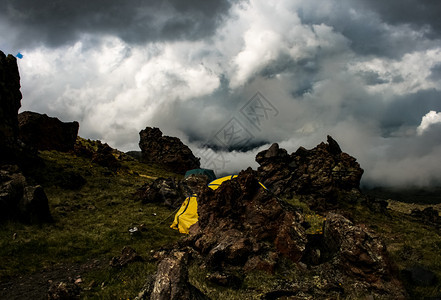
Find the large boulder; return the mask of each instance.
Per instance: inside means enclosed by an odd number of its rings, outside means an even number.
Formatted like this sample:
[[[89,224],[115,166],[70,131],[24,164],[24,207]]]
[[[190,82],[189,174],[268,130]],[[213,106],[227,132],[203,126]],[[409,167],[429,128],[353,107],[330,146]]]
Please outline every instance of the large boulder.
[[[316,202],[314,206],[326,204],[335,204],[345,192],[355,192],[359,191],[360,182],[363,172],[355,158],[341,151],[340,146],[332,137],[328,136],[327,143],[322,143],[310,150],[301,147],[294,153],[288,154],[286,150],[279,148],[278,144],[274,144],[268,149],[257,154],[256,160],[260,165],[258,171],[260,180],[273,191],[275,195],[291,198],[297,195],[309,195],[313,196]]]
[[[200,167],[200,163],[199,159],[195,157],[190,149],[180,141],[180,139],[175,137],[163,136],[161,131],[157,128],[146,127],[145,129],[140,132],[140,139],[139,146],[142,152],[142,161],[162,165],[168,169],[180,174],[184,174],[187,170],[199,168]]]
[[[257,180],[254,171],[250,170],[242,171],[237,178],[224,182],[215,192],[208,188],[204,189],[198,197],[198,209],[199,221],[190,228],[189,240],[195,249],[205,256],[208,264],[212,266],[221,266],[225,264],[230,264],[242,266],[246,268],[259,267],[271,270],[280,255],[297,263],[301,259],[307,241],[305,230],[302,226],[303,218],[299,212],[285,209],[280,201],[261,186]],[[268,264],[263,263],[270,257]]]
[[[52,219],[49,209],[48,200],[42,186],[37,186],[29,185],[17,165],[3,165],[0,169],[0,222],[10,219],[33,223],[50,222]]]
[[[20,78],[17,65],[16,58],[11,55],[6,56],[3,52],[0,51],[0,162],[9,162],[16,160],[16,154],[18,147],[17,139],[18,135],[18,121],[17,116],[21,103],[22,95],[20,91]]]
[[[34,147],[40,150],[54,150],[66,152],[73,150],[77,137],[79,127],[79,123],[75,121],[73,122],[61,122],[58,118],[50,117],[45,114],[41,114],[27,111],[20,113],[18,116],[19,132],[19,138],[26,144]]]
[[[357,225],[352,222],[341,215],[333,213],[328,213],[325,221],[323,238],[324,252],[329,260],[323,267],[341,271],[341,277],[347,277],[345,284],[357,281],[357,289],[361,290],[365,289],[367,290],[371,289],[376,292],[382,294],[386,293],[394,296],[393,298],[398,299],[404,297],[404,288],[397,278],[396,272],[392,266],[385,244],[378,235],[364,225]]]

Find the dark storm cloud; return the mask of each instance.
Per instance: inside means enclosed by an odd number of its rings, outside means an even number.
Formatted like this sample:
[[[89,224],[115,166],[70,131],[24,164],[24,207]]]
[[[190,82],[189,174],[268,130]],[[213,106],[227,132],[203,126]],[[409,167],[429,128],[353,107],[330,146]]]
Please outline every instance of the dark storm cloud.
[[[435,0],[386,0],[388,1],[380,0],[362,0],[362,3],[367,7],[375,11],[380,14],[382,20],[391,24],[408,24],[415,28],[420,29],[429,28],[428,36],[431,36],[439,38],[441,35],[441,6],[439,1]]]
[[[416,127],[421,121],[421,117],[431,110],[441,111],[441,103],[439,100],[441,97],[441,91],[432,89],[430,90],[424,90],[414,93],[398,97],[397,97],[383,109],[380,121],[384,136],[387,136],[401,127],[406,126],[411,126]]]
[[[354,0],[346,1],[330,1],[330,3],[322,4],[323,9],[318,9],[316,1],[302,3],[298,12],[299,16],[305,24],[319,24],[323,23],[331,26],[350,40],[352,49],[360,55],[372,55],[393,58],[401,57],[403,54],[433,46],[430,41],[426,41],[423,37],[427,33],[438,36],[441,32],[441,22],[439,16],[441,12],[441,5],[436,1],[416,1],[411,0],[405,1],[395,0],[391,1],[373,0]],[[412,30],[418,31],[423,30],[424,34],[413,34]],[[398,28],[392,28],[388,25],[394,25]],[[415,8],[415,15],[411,14]],[[426,17],[425,13],[430,11]],[[427,29],[431,29],[429,33]]]
[[[436,80],[440,80],[441,78],[441,64],[437,64],[431,68],[431,76],[430,74],[429,79]]]
[[[207,1],[195,0],[186,1],[174,0],[165,1],[159,0],[149,1],[133,0],[127,1],[105,0],[81,0],[77,1],[63,0],[44,1],[22,0],[3,0],[0,18],[12,28],[11,33],[15,38],[12,42],[17,48],[43,44],[54,47],[75,41],[83,34],[108,34],[115,35],[130,43],[141,43],[146,41],[171,40],[181,39],[194,40],[208,36],[214,31],[230,7],[230,2],[226,0]]]

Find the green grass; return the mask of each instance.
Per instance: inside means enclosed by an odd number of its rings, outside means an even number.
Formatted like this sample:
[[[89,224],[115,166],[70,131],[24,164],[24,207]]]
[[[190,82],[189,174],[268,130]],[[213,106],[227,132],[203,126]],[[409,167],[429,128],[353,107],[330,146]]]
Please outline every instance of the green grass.
[[[112,298],[117,295],[126,299],[137,294],[141,288],[147,275],[155,271],[155,263],[149,262],[151,251],[174,242],[183,237],[178,232],[169,228],[172,219],[163,220],[172,213],[169,209],[161,205],[145,204],[135,201],[133,195],[139,187],[153,179],[137,175],[176,177],[180,176],[160,169],[133,161],[122,161],[123,167],[115,174],[105,168],[91,163],[89,159],[55,151],[45,151],[40,153],[48,168],[38,170],[36,175],[43,185],[49,200],[50,209],[55,222],[51,224],[35,225],[25,225],[13,222],[3,224],[0,228],[0,282],[19,275],[24,276],[59,265],[83,264],[96,258],[102,261],[102,268],[84,275],[84,285],[97,282],[97,287],[90,288],[82,297]],[[111,257],[119,255],[124,246],[131,246],[147,261],[143,263],[135,263],[120,270],[115,270],[108,265]],[[54,178],[61,177],[67,172],[76,172],[86,179],[86,184],[77,190],[64,189],[52,184]],[[144,229],[139,236],[132,236],[128,230],[142,224]]]
[[[441,232],[433,226],[425,225],[415,221],[407,215],[400,212],[390,211],[390,217],[378,213],[376,214],[372,213],[364,207],[358,206],[352,212],[357,223],[362,223],[366,224],[381,236],[386,245],[391,258],[399,271],[415,265],[421,265],[435,273],[441,281]],[[413,285],[402,278],[408,292],[412,298],[419,299],[426,297],[435,297],[441,295],[441,283],[430,287],[422,287]]]

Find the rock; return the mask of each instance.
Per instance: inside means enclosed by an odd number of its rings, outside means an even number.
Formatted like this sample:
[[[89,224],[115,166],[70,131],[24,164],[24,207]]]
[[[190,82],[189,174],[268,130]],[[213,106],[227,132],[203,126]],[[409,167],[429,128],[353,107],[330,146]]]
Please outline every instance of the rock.
[[[125,246],[122,250],[121,255],[118,257],[112,257],[111,262],[110,260],[109,265],[112,267],[118,267],[120,268],[125,266],[130,263],[141,261],[143,261],[142,257],[138,255],[136,251],[132,248],[128,246]]]
[[[190,228],[190,235],[187,240],[198,251],[203,255],[207,265],[212,266],[234,265],[250,267],[256,265],[261,265],[265,268],[271,269],[279,255],[296,262],[300,260],[306,244],[306,235],[302,226],[303,218],[298,212],[285,210],[279,200],[260,186],[253,171],[249,169],[240,173],[238,177],[223,183],[215,192],[208,188],[202,191],[198,199],[198,207],[199,221]],[[263,264],[264,261],[268,261],[267,265]]]
[[[20,91],[20,78],[16,58],[11,55],[6,56],[3,52],[0,51],[0,131],[0,162],[4,162],[8,163],[15,162],[16,158],[16,152],[19,146],[17,141],[18,133],[18,121],[17,117],[18,111],[21,106],[22,95]]]
[[[200,163],[199,159],[195,157],[189,148],[181,142],[179,138],[166,136],[163,136],[161,131],[157,128],[145,127],[147,128],[140,132],[140,139],[139,146],[142,152],[142,161],[161,165],[179,174],[184,174],[187,170],[199,168],[200,167]]]
[[[118,160],[113,154],[113,150],[107,143],[103,144],[99,141],[97,151],[95,151],[92,155],[92,162],[107,168],[112,171],[115,172],[121,167],[121,163]]]
[[[56,118],[50,117],[45,114],[43,115],[38,113],[26,111],[21,113],[18,115],[19,129],[19,138],[26,144],[34,147],[39,150],[55,150],[65,152],[73,150],[77,137],[79,126],[78,122],[63,122]]]
[[[428,207],[423,210],[415,209],[412,210],[410,215],[418,220],[423,223],[439,227],[441,226],[441,217],[439,216],[439,212],[432,207]]]
[[[416,266],[409,267],[405,269],[401,272],[404,277],[410,282],[415,285],[420,286],[430,286],[435,285],[438,281],[436,274],[422,266],[414,265]]]
[[[18,166],[12,165],[5,165],[0,168],[0,221],[4,221],[8,219],[19,220],[25,222],[35,223],[48,222],[53,221],[49,209],[48,200],[42,187],[29,185],[20,170]]]
[[[199,191],[208,184],[208,177],[204,175],[192,175],[182,180],[177,180],[173,178],[158,178],[151,182],[145,184],[140,188],[139,188],[135,194],[135,198],[140,200],[144,203],[161,203],[172,208],[176,208],[180,206],[186,197],[187,197],[194,193],[199,194]]]
[[[329,213],[326,217],[323,238],[326,261],[324,268],[331,268],[335,270],[339,270],[344,273],[348,280],[355,280],[359,282],[357,288],[369,290],[374,290],[380,293],[389,295],[391,298],[398,299],[405,298],[406,293],[403,287],[393,269],[385,245],[375,233],[362,225],[356,225],[341,215],[333,213]]]
[[[296,195],[308,195],[310,200],[308,204],[314,209],[318,209],[325,210],[334,208],[338,205],[339,201],[350,201],[356,193],[360,194],[359,189],[360,182],[363,171],[360,167],[355,158],[341,151],[340,146],[332,137],[328,136],[328,144],[322,143],[310,150],[301,147],[295,152],[290,155],[284,149],[280,149],[278,145],[274,144],[268,149],[257,154],[256,160],[260,165],[258,169],[259,178],[262,183],[270,188],[275,195],[292,198]]]
[[[18,140],[19,133],[18,116],[18,111],[21,105],[22,95],[20,91],[20,78],[15,56],[9,55],[6,57],[4,53],[0,51],[0,165],[5,164],[16,164],[23,168],[33,167],[37,165],[41,164],[41,160],[37,158],[37,153]]]
[[[70,280],[66,282],[53,282],[50,286],[48,292],[48,297],[47,295],[48,300],[70,300],[79,299],[81,291],[81,288],[71,280]]]
[[[231,287],[236,288],[241,286],[242,280],[238,277],[232,274],[229,274],[221,272],[215,272],[207,275],[206,278],[209,281],[215,284],[226,287]]]
[[[171,300],[186,299],[191,300],[196,299],[201,300],[210,299],[188,282],[188,270],[187,268],[189,257],[188,253],[180,251],[173,251],[170,255],[166,257],[159,263],[152,291],[150,297],[151,300]]]

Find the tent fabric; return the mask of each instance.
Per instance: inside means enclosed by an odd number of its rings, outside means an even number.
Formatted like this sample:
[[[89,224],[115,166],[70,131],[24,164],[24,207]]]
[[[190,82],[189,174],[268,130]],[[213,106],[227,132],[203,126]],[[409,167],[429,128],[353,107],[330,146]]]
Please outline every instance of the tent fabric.
[[[238,176],[239,175],[231,175],[223,177],[222,177],[215,180],[209,183],[208,186],[209,187],[214,190],[215,190],[225,181],[230,180]],[[264,189],[268,189],[260,182],[259,183]]]
[[[215,190],[225,181],[231,180],[232,179],[238,176],[239,175],[230,175],[228,176],[222,177],[212,181],[208,184],[208,188],[209,187],[214,190]]]
[[[209,169],[191,169],[193,170],[188,170],[185,174],[185,178],[193,174],[196,175],[205,175],[208,177],[209,181],[212,181],[216,179],[216,176],[213,170]]]
[[[173,222],[170,227],[173,229],[179,230],[180,234],[181,233],[189,234],[189,227],[198,221],[197,206],[197,195],[193,194],[185,199],[182,205],[176,214]]]

